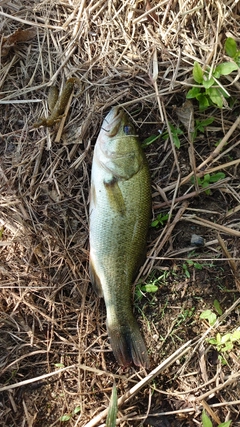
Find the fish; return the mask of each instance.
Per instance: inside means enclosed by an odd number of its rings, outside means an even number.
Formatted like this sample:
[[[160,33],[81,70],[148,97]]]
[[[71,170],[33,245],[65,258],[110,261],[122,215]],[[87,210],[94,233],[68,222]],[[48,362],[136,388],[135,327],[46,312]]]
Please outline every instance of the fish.
[[[107,317],[107,330],[114,356],[120,365],[126,366],[132,364],[148,368],[149,362],[148,352],[132,309],[132,284],[146,255],[146,243],[151,215],[151,184],[148,163],[137,136],[132,122],[124,110],[118,107],[113,107],[104,120],[94,148],[91,176],[89,219],[89,236],[90,244],[89,267],[90,280],[97,294],[104,298]]]

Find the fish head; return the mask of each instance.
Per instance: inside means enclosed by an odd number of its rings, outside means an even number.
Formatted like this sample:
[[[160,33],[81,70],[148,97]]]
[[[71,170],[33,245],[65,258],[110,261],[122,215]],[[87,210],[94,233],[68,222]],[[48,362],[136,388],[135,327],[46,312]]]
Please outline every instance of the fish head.
[[[104,120],[102,126],[96,145],[98,146],[98,154],[99,160],[105,169],[111,172],[115,177],[120,178],[129,179],[141,169],[143,164],[143,156],[141,147],[133,125],[128,116],[123,110],[118,107],[113,107]]]

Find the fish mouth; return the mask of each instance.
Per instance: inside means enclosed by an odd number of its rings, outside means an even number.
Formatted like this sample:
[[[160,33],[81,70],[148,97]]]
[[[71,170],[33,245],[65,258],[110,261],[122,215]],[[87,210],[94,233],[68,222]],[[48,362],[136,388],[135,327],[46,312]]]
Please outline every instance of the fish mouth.
[[[122,124],[122,120],[125,115],[124,111],[119,107],[113,107],[110,111],[105,118],[103,122],[102,129],[106,132],[109,137],[113,137],[116,136],[119,130],[120,125]]]

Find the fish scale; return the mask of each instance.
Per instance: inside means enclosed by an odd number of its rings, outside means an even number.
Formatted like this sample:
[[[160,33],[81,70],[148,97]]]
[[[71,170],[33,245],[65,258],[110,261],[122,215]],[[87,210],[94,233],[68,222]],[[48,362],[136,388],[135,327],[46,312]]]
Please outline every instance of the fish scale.
[[[104,298],[107,314],[107,329],[114,355],[118,362],[125,366],[132,362],[136,365],[147,366],[149,362],[146,347],[132,310],[132,283],[143,260],[145,253],[147,233],[149,225],[151,212],[151,192],[149,171],[146,158],[133,127],[124,111],[115,106],[105,119],[95,146],[92,166],[90,208],[89,214],[90,222],[90,277],[93,285],[98,294]]]

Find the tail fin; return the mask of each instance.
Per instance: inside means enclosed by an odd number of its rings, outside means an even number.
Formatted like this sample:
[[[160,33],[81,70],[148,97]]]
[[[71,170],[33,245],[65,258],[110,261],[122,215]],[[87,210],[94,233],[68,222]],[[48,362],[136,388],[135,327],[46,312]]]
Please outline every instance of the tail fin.
[[[127,366],[132,362],[136,365],[148,368],[149,364],[149,360],[146,347],[142,336],[139,329],[138,325],[136,321],[133,316],[130,323],[123,325],[108,325],[108,333],[114,355],[117,361],[120,365]]]

